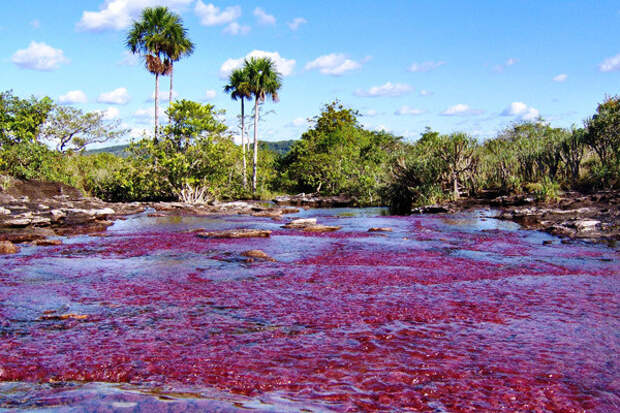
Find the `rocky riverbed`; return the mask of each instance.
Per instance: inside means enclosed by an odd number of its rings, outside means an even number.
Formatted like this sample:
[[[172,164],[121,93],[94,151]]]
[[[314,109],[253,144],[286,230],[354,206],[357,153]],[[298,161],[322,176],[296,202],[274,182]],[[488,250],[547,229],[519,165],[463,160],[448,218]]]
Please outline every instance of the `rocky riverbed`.
[[[0,253],[14,253],[20,249],[14,244],[29,243],[37,245],[56,245],[62,241],[57,237],[83,234],[104,233],[114,220],[140,213],[145,213],[151,216],[204,216],[222,214],[244,214],[281,220],[286,214],[298,212],[300,208],[345,207],[355,205],[356,199],[344,196],[322,197],[312,194],[301,194],[278,197],[271,203],[238,201],[195,205],[178,202],[154,202],[108,203],[99,199],[85,196],[75,188],[59,183],[5,179],[4,188],[0,187]],[[555,202],[546,204],[526,195],[489,198],[469,198],[441,205],[431,205],[413,209],[412,214],[429,213],[452,213],[469,210],[486,208],[494,210],[498,219],[516,221],[526,229],[541,230],[560,237],[566,242],[577,239],[593,242],[605,242],[614,245],[620,238],[620,191],[610,191],[587,195],[570,192]],[[326,230],[318,226],[317,231]]]
[[[468,210],[489,208],[496,211],[496,218],[516,222],[526,229],[543,231],[561,237],[566,242],[577,240],[608,243],[615,245],[620,238],[620,191],[606,191],[592,194],[583,194],[575,192],[568,192],[554,202],[542,202],[529,195],[502,196],[490,198],[468,198],[440,205],[431,205],[413,209],[412,213],[422,214],[427,213],[454,213]]]

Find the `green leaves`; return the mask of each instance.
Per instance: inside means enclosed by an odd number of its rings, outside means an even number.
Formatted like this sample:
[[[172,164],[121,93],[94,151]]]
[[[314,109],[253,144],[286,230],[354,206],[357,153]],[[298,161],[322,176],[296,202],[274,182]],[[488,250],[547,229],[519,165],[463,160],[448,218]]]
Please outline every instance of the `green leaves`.
[[[24,142],[28,142],[33,143],[37,141],[40,130],[53,106],[52,100],[47,97],[39,99],[32,97],[29,99],[21,99],[13,95],[11,91],[0,92],[0,146],[18,144]]]

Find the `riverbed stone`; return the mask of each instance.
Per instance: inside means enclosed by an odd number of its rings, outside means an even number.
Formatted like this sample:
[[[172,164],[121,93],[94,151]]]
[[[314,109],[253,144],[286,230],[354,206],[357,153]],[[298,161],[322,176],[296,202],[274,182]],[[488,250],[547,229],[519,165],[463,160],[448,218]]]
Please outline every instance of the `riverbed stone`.
[[[11,241],[0,241],[0,254],[12,254],[16,253],[20,251],[20,248],[12,243]]]
[[[271,236],[271,230],[247,229],[235,229],[233,230],[213,231],[209,231],[203,230],[195,232],[197,237],[202,238],[228,238],[232,239],[239,238],[265,238]]]
[[[247,250],[249,251],[244,251],[241,255],[246,257],[260,259],[275,262],[276,260],[261,250]]]

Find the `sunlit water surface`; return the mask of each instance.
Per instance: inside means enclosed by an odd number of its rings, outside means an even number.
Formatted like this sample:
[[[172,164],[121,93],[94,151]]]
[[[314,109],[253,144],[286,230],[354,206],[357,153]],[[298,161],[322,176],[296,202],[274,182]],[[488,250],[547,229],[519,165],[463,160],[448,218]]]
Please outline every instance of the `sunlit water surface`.
[[[320,224],[343,226],[339,232],[318,234],[280,228],[283,222],[245,216],[153,218],[142,214],[114,224],[105,237],[83,236],[65,239],[59,247],[24,247],[18,255],[0,256],[0,410],[18,408],[50,412],[93,411],[244,411],[380,411],[469,412],[479,411],[536,412],[620,412],[620,378],[618,360],[620,345],[620,253],[605,246],[578,244],[565,245],[547,234],[520,230],[516,224],[495,220],[485,213],[438,216],[388,217],[382,209],[328,209],[303,211],[293,217],[317,217]],[[188,231],[200,228],[215,230],[239,228],[271,229],[272,237],[265,239],[203,239]],[[278,261],[247,261],[241,252],[259,248]],[[392,227],[392,232],[368,233],[370,227]]]

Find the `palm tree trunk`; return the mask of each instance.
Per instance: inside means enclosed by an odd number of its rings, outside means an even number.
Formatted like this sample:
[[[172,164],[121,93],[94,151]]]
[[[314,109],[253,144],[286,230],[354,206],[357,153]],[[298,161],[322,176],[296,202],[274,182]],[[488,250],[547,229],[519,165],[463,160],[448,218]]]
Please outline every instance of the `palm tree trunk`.
[[[252,189],[254,194],[256,192],[257,182],[257,161],[258,151],[257,136],[257,132],[259,108],[258,103],[259,99],[257,95],[255,98],[254,128],[254,142],[253,165],[253,176]]]
[[[244,98],[242,95],[241,100],[241,143],[242,147],[243,165],[243,187],[247,189],[247,177],[246,154],[245,135],[244,112]]]
[[[169,105],[171,105],[173,100],[173,63],[171,60],[170,65],[170,78],[169,97]]]
[[[159,73],[155,73],[155,100],[154,127],[154,143],[158,143],[158,111],[159,89]]]

